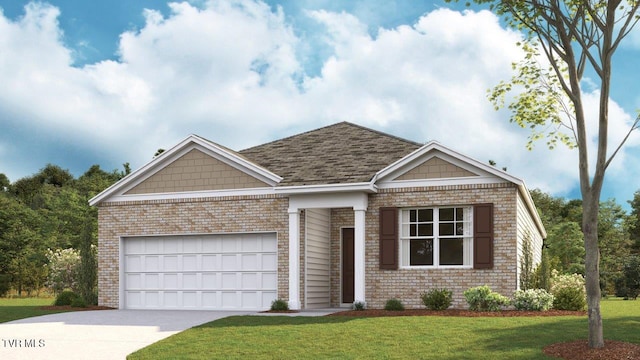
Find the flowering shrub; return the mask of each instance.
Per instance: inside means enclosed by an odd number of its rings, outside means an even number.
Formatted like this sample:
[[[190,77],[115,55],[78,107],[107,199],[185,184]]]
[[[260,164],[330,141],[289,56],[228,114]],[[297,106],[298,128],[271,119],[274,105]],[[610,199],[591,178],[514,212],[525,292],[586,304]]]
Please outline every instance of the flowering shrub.
[[[70,248],[68,249],[48,250],[46,255],[49,262],[49,275],[47,281],[47,287],[51,288],[55,293],[59,293],[66,289],[75,289],[78,272],[78,267],[80,263],[80,257],[77,250]]]
[[[586,305],[586,294],[584,278],[580,274],[564,275],[559,275],[557,271],[553,269],[551,280],[551,292],[555,297],[553,307],[559,310],[583,310]]]
[[[486,285],[465,290],[463,294],[464,294],[466,300],[469,305],[469,309],[473,311],[499,311],[501,308],[510,304],[510,300],[506,297],[496,292],[494,292]]]
[[[553,306],[554,296],[543,289],[530,289],[526,290],[518,290],[514,293],[512,303],[517,310],[538,311],[547,311]]]

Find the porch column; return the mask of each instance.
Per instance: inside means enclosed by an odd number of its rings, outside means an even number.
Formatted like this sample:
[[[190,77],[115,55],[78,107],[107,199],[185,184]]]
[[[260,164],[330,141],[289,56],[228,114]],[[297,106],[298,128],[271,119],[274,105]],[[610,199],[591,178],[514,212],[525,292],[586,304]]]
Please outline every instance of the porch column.
[[[291,310],[300,310],[300,295],[299,291],[300,277],[299,251],[300,245],[300,240],[299,238],[300,230],[299,226],[300,222],[300,216],[299,209],[289,209],[289,299],[288,303]]]
[[[355,302],[360,302],[365,303],[365,234],[365,210],[354,209],[354,298]]]

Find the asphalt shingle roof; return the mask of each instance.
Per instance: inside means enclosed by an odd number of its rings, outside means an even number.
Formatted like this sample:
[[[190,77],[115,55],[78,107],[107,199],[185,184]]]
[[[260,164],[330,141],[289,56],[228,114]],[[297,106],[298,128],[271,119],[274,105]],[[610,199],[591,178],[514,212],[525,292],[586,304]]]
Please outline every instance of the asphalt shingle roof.
[[[278,186],[288,186],[357,183],[370,181],[377,172],[421,147],[421,144],[346,122],[336,124],[243,150],[238,153],[253,162],[284,178]]]

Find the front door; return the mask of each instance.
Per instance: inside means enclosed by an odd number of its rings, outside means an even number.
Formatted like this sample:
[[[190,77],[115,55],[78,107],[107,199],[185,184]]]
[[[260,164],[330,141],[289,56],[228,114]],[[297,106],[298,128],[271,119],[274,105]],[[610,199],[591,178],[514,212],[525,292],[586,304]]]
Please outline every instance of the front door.
[[[343,228],[342,231],[342,303],[354,303],[354,228]]]

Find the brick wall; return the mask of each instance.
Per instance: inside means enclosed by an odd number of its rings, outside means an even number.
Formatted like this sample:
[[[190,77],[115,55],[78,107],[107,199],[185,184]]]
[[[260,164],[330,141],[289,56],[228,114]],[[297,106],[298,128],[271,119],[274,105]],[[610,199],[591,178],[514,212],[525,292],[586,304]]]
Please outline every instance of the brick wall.
[[[472,287],[486,284],[503,295],[510,296],[516,288],[517,214],[517,188],[509,184],[495,184],[497,185],[461,186],[384,190],[369,196],[369,204],[366,216],[366,268],[365,272],[366,286],[365,294],[369,307],[381,309],[389,298],[398,298],[409,308],[423,308],[420,298],[421,293],[430,289],[445,287],[452,291],[454,299],[453,307],[462,308],[467,306],[463,296],[463,291]],[[379,270],[379,250],[378,233],[379,229],[378,208],[383,207],[421,207],[454,205],[472,205],[482,203],[494,203],[494,268],[490,270],[456,269],[413,269]],[[340,306],[340,227],[353,226],[353,212],[349,209],[335,209],[332,213],[332,253],[331,300],[332,306]]]
[[[288,199],[275,196],[247,196],[210,199],[194,199],[168,200],[122,203],[102,203],[99,208],[98,272],[99,305],[118,307],[119,287],[119,242],[121,237],[137,235],[205,234],[239,232],[277,232],[278,244],[278,297],[286,300],[288,293]]]

